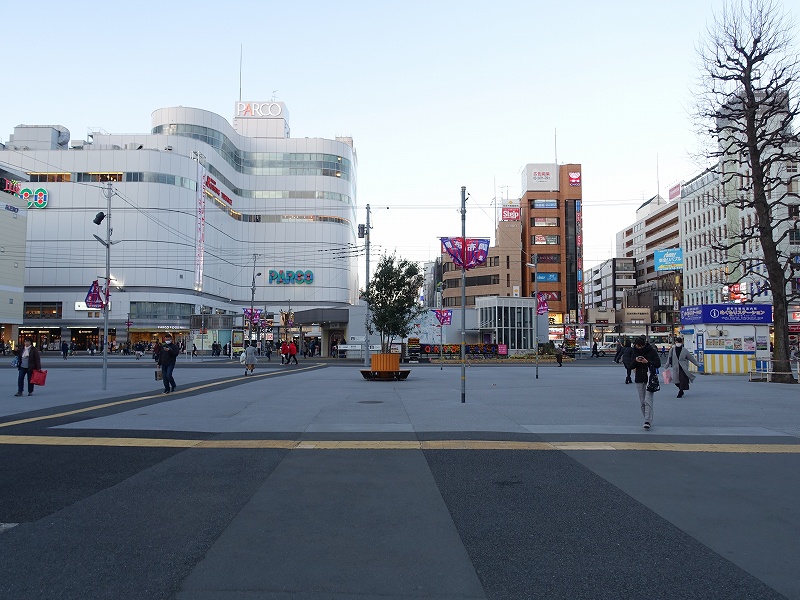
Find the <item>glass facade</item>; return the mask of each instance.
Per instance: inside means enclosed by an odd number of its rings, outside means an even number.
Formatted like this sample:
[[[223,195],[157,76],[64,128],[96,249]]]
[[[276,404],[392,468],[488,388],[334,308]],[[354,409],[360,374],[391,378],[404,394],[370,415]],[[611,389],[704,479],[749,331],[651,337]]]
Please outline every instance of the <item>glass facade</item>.
[[[341,156],[326,154],[259,152],[249,152],[238,149],[224,133],[203,126],[187,124],[158,125],[152,129],[152,134],[185,136],[204,142],[216,149],[222,158],[240,173],[251,175],[275,175],[324,176],[336,177],[350,182],[353,171],[351,161]]]
[[[131,319],[171,319],[188,318],[194,313],[194,305],[185,303],[152,302],[130,301],[130,315]]]

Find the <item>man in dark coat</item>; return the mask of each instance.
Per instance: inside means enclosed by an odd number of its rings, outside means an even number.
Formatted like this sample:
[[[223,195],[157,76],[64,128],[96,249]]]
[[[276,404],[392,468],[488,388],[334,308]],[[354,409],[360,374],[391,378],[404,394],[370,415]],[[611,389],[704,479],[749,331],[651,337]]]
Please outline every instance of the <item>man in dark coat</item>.
[[[180,352],[180,347],[174,343],[170,334],[167,334],[163,345],[161,345],[158,356],[158,363],[162,370],[162,378],[164,386],[164,393],[174,392],[176,388],[176,384],[172,374],[175,366],[177,357]]]
[[[614,362],[618,364],[619,364],[622,358],[624,345],[621,340],[617,340],[616,352],[614,358]]]
[[[630,340],[626,340],[622,352],[621,361],[622,359],[622,364],[626,366],[626,375],[625,384],[631,384],[632,382],[631,376],[632,368],[628,367],[627,364],[632,363],[633,355],[633,351],[632,344]]]
[[[640,400],[641,409],[644,420],[644,429],[650,430],[653,420],[653,393],[646,390],[648,383],[652,377],[657,377],[656,371],[661,365],[659,354],[648,342],[645,336],[640,336],[634,341],[633,350],[625,360],[625,367],[635,371],[634,380]]]

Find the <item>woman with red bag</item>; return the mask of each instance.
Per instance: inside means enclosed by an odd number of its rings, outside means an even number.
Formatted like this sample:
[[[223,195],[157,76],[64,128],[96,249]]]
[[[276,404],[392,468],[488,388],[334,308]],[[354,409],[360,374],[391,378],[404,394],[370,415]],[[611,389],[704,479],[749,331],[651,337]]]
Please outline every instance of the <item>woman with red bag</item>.
[[[26,337],[24,340],[24,345],[16,350],[16,354],[18,359],[18,391],[14,396],[22,396],[25,378],[27,374],[28,386],[28,396],[32,395],[34,388],[34,384],[30,381],[34,370],[41,370],[41,355],[37,348],[32,345],[32,338]]]

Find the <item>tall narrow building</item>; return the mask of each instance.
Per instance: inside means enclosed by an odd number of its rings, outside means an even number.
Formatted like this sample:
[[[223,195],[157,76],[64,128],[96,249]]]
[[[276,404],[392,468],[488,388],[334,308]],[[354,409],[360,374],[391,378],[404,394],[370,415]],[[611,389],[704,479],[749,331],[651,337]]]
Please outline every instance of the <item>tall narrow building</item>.
[[[523,172],[520,207],[522,215],[522,240],[523,264],[533,263],[536,255],[536,269],[528,267],[523,280],[523,295],[531,297],[537,287],[541,297],[547,301],[551,326],[579,322],[581,315],[579,298],[583,295],[582,177],[580,164],[527,164]]]

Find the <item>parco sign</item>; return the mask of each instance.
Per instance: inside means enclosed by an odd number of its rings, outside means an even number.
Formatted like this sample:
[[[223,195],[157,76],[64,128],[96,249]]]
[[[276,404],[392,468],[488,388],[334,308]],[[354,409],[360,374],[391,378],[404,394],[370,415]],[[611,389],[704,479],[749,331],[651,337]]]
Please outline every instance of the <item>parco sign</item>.
[[[282,108],[280,103],[272,102],[236,102],[235,117],[242,117],[269,118],[279,117],[282,113]]]

